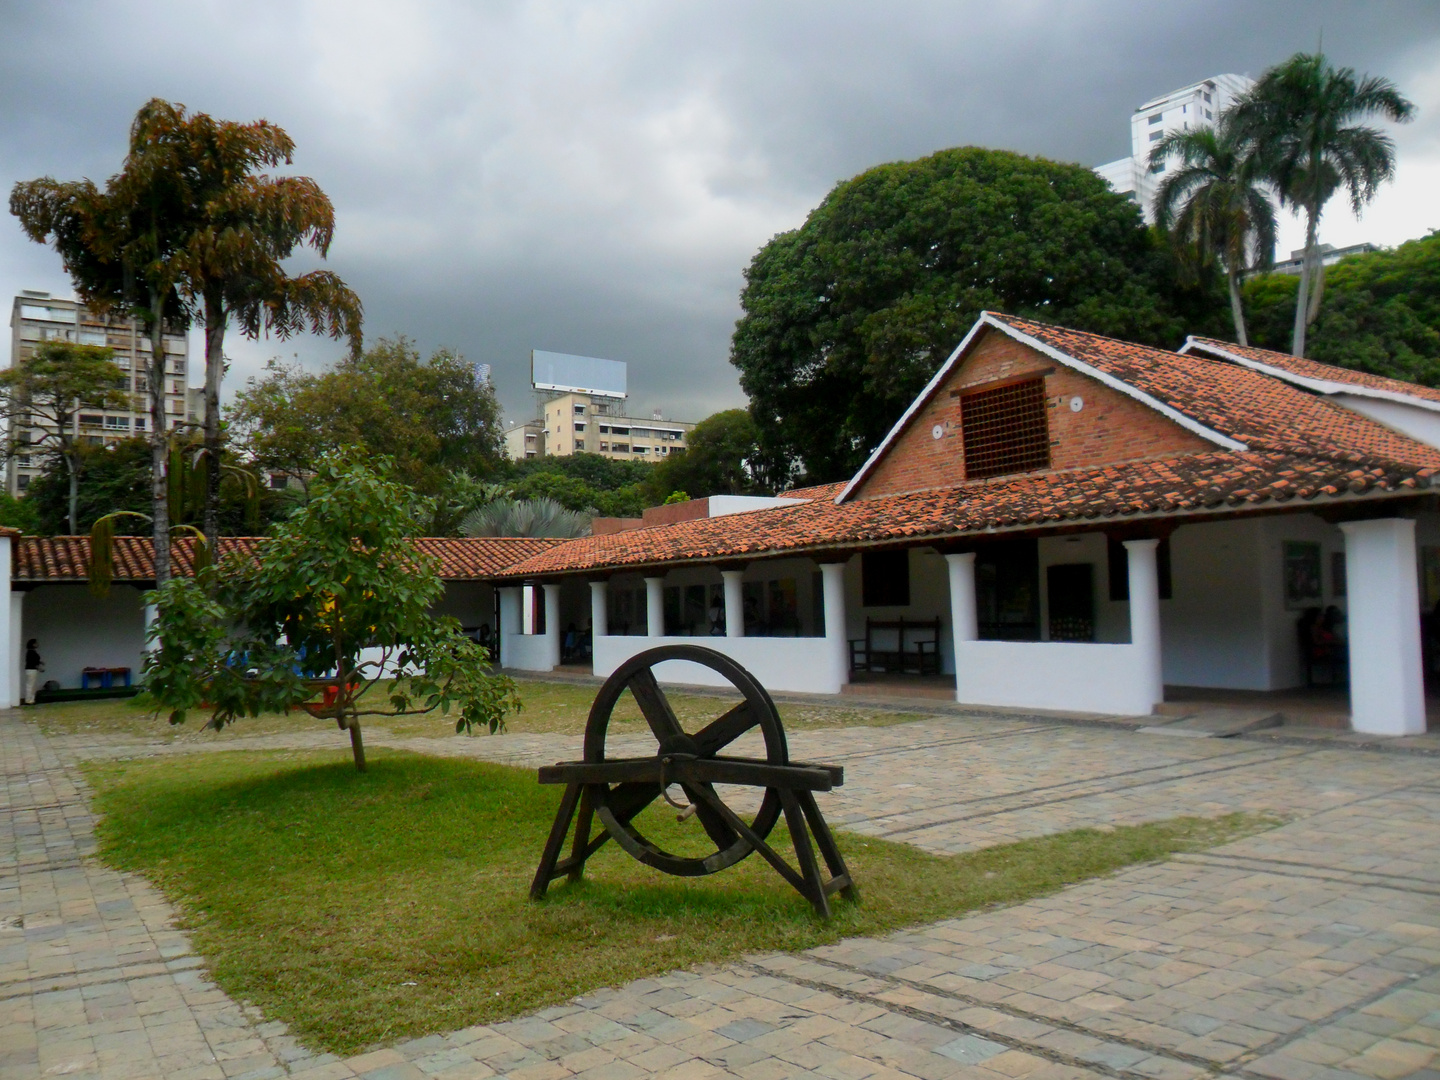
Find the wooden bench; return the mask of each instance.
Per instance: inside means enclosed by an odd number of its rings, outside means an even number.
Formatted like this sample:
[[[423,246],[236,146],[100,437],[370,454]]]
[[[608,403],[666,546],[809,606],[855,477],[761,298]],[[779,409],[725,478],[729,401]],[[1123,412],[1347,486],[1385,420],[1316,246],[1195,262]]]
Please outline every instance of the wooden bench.
[[[939,645],[942,620],[876,620],[867,617],[865,638],[850,640],[850,667],[852,672],[883,672],[931,675],[939,673]]]

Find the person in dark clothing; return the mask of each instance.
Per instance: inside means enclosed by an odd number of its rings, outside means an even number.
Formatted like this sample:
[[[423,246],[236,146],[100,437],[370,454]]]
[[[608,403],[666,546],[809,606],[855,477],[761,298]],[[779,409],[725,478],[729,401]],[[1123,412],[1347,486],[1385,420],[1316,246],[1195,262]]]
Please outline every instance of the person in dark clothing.
[[[32,638],[27,641],[25,650],[24,681],[21,704],[34,704],[39,673],[44,670],[44,665],[38,650],[38,640]]]

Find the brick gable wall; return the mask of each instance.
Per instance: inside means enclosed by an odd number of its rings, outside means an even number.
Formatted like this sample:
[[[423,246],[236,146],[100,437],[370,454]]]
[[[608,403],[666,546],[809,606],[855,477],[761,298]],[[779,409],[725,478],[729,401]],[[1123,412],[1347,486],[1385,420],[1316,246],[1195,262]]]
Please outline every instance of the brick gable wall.
[[[965,480],[958,393],[1026,376],[1044,375],[1053,470],[1091,467],[1163,455],[1211,451],[1216,447],[1145,405],[1022,344],[992,329],[915,417],[853,497],[866,498],[952,486]],[[1080,412],[1071,411],[1071,399],[1078,395],[1084,403]],[[932,433],[937,423],[943,432],[938,440]]]

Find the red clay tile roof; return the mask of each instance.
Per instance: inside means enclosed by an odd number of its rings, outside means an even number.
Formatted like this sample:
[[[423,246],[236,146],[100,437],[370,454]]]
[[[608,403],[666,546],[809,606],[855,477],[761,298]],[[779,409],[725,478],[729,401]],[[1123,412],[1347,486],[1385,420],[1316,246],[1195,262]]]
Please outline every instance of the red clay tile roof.
[[[1215,339],[1191,336],[1182,348],[1182,354],[1197,351],[1222,359],[1229,355],[1306,379],[1337,383],[1409,397],[1440,404],[1440,389],[1434,388],[1327,364],[1275,351],[1240,345]]]
[[[422,538],[415,542],[422,550],[439,558],[442,578],[447,581],[488,580],[513,564],[565,542],[557,539],[517,538]],[[81,582],[88,579],[89,536],[61,536],[57,537],[23,537],[15,541],[12,576],[16,582]],[[151,582],[154,577],[151,539],[144,537],[120,536],[115,538],[114,575],[115,582]],[[172,543],[172,563],[177,574],[188,575],[193,572],[193,541],[186,539]],[[265,541],[262,537],[222,538],[220,545],[221,557],[237,550],[250,552]]]
[[[1336,403],[1253,369],[1231,364],[1221,365],[1204,356],[1174,353],[1016,317],[987,313],[991,318],[1134,387],[1205,426],[1248,445],[1251,450],[1272,450],[1298,454],[1349,452],[1380,461],[1402,462],[1425,466],[1440,466],[1440,450],[1417,442]]]
[[[513,579],[589,571],[638,570],[663,564],[703,563],[761,555],[816,553],[919,538],[943,539],[998,531],[1190,513],[1221,513],[1359,497],[1416,494],[1427,489],[1440,468],[1369,463],[1337,455],[1307,456],[1273,452],[1218,451],[1065,472],[1036,473],[998,480],[972,481],[950,488],[836,504],[832,499],[818,498],[804,504],[689,521],[670,526],[574,540],[520,562],[501,577]]]

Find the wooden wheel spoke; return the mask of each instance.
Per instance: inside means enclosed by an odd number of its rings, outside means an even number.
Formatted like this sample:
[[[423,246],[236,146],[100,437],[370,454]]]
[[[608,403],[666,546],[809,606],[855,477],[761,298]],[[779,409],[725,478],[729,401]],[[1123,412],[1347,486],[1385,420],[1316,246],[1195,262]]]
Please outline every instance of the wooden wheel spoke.
[[[619,784],[609,790],[606,800],[611,811],[619,821],[628,822],[643,810],[660,795],[660,788],[655,783],[629,782]]]
[[[687,797],[695,808],[697,817],[709,837],[717,846],[717,850],[724,851],[737,842],[739,836],[726,820],[714,810],[705,795],[719,799],[711,784],[698,785],[682,784]],[[697,788],[705,788],[705,793],[700,792]]]
[[[663,744],[668,740],[685,734],[670,705],[668,699],[659,685],[652,670],[647,667],[639,670],[629,679],[628,686],[657,741]]]
[[[721,750],[754,727],[759,721],[747,702],[743,701],[696,733],[693,737],[701,757],[713,757]]]

